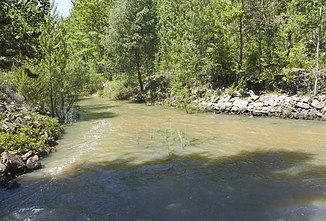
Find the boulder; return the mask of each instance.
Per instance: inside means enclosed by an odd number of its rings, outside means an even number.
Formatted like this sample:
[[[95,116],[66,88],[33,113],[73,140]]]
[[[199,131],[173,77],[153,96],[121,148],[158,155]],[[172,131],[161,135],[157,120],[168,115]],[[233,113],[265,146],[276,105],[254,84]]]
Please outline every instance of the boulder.
[[[283,96],[278,96],[276,100],[277,100],[278,103],[280,103],[286,99],[286,96],[282,95]]]
[[[225,102],[224,104],[226,109],[230,109],[231,108],[233,104],[230,102]]]
[[[301,100],[301,102],[305,103],[309,103],[310,99],[309,97],[303,97]]]
[[[0,162],[0,173],[2,173],[6,171],[6,166]]]
[[[315,114],[316,114],[316,116],[320,117],[318,118],[323,118],[324,114],[321,113],[317,111]]]
[[[293,98],[291,99],[295,102],[299,102],[300,101],[300,97],[296,96],[294,96],[289,98]]]
[[[249,102],[245,100],[240,99],[236,99],[233,104],[235,107],[236,107],[242,112],[247,110],[247,107]]]
[[[294,113],[294,118],[299,119],[307,119],[308,115],[307,111],[301,111],[303,112],[298,112]]]
[[[35,155],[27,159],[26,163],[26,167],[30,170],[33,170],[41,168],[41,163],[40,163],[38,155]]]
[[[267,107],[263,107],[261,111],[263,113],[268,115],[271,111],[271,107],[269,106]]]
[[[228,102],[231,98],[231,96],[227,95],[223,100],[222,98],[222,102]]]
[[[274,103],[277,103],[275,102],[276,98],[275,95],[273,96],[271,96],[266,102],[267,105],[270,106],[274,106]]]
[[[25,168],[25,164],[22,157],[18,155],[13,152],[9,151],[6,151],[1,154],[2,162],[7,168],[7,172],[8,171],[12,173],[17,174],[23,172]]]
[[[259,98],[260,100],[260,96],[254,95],[250,95],[250,99],[254,102],[258,100]]]
[[[239,111],[239,108],[237,106],[233,106],[231,110],[231,112],[236,113],[240,112]]]
[[[298,107],[304,109],[309,109],[309,104],[301,102],[299,102],[295,105]]]
[[[261,110],[264,106],[264,104],[260,102],[256,102],[258,103],[254,103],[253,106],[254,109],[260,109]]]
[[[253,111],[252,114],[254,116],[262,116],[262,112],[258,111]]]
[[[319,97],[319,100],[322,102],[326,102],[326,95],[323,95]]]
[[[324,114],[326,114],[326,106],[323,108],[322,108],[321,112]]]
[[[33,151],[29,150],[31,151],[29,151],[22,156],[22,159],[25,161],[30,157],[33,155]]]
[[[325,106],[324,103],[320,102],[319,101],[314,99],[311,104],[311,106],[319,110],[323,108]]]

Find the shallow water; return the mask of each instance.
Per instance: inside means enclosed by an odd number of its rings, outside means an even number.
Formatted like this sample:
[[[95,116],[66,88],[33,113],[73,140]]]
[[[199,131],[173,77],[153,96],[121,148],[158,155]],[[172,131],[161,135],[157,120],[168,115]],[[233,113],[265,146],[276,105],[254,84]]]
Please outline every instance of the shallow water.
[[[93,98],[80,101],[85,112],[81,120],[68,128],[55,153],[43,161],[44,168],[35,172],[21,176],[18,180],[22,185],[20,189],[8,191],[0,190],[0,220],[164,220],[326,220],[326,126],[325,122],[309,121],[299,121],[265,118],[250,118],[246,116],[236,116],[205,114],[188,115],[180,111],[169,108],[153,107],[125,102],[114,102],[102,99]]]

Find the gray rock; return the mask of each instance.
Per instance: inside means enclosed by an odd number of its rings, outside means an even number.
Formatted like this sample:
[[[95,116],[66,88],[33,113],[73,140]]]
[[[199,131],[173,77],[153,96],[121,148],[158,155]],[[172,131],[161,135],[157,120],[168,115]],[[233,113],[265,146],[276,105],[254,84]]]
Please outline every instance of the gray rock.
[[[297,102],[298,102],[300,101],[300,97],[294,96],[289,99],[293,98],[292,99],[292,101]]]
[[[224,102],[228,102],[231,98],[231,96],[227,95],[224,99],[220,99],[222,100],[222,102],[226,103]]]
[[[323,95],[319,97],[319,100],[322,102],[326,102],[326,95]]]
[[[294,118],[299,119],[307,119],[307,115],[308,115],[306,111],[301,111],[303,112],[298,112],[294,113]]]
[[[301,100],[301,102],[305,103],[309,103],[310,99],[309,97],[303,97]]]
[[[326,114],[326,105],[321,111],[323,114]]]
[[[255,95],[251,95],[250,98],[253,102],[258,101],[256,100],[260,99],[260,96]]]
[[[29,170],[32,170],[41,168],[41,163],[39,161],[39,157],[36,155],[33,156],[27,159],[26,166]]]
[[[267,106],[267,103],[270,98],[269,96],[265,95],[266,96],[261,96],[258,101],[259,101],[265,104],[265,102]]]
[[[240,109],[247,109],[248,103],[250,103],[246,100],[238,99],[234,101],[233,105],[239,108]]]
[[[277,100],[278,103],[280,103],[285,100],[286,96],[282,95],[283,96],[278,96],[276,100]]]
[[[265,105],[270,106],[274,106],[274,99],[275,101],[274,97],[270,97],[267,101],[266,99]]]
[[[233,106],[231,110],[231,112],[238,113],[240,109],[236,106]]]
[[[225,102],[224,105],[225,105],[225,109],[228,109],[232,107],[234,105],[230,102]]]
[[[6,166],[8,171],[13,173],[16,174],[24,171],[25,165],[23,160],[21,156],[18,155],[13,152],[9,151],[6,151],[1,154],[2,159],[2,163]]]
[[[0,163],[0,173],[2,173],[6,171],[6,166],[4,164]]]
[[[253,103],[253,106],[255,109],[262,108],[264,107],[264,103],[258,102],[257,103]]]
[[[317,114],[315,115],[321,118],[323,118],[324,114],[321,113],[317,111],[315,114]]]
[[[309,104],[301,102],[297,102],[299,103],[296,103],[296,106],[303,109],[309,109],[310,105],[309,107]]]
[[[269,114],[271,111],[271,107],[269,106],[267,107],[262,107],[264,108],[260,111],[265,114]]]
[[[220,97],[216,97],[213,95],[210,100],[212,103],[217,103],[219,101]]]
[[[262,113],[259,111],[253,111],[252,114],[254,116],[262,116]]]
[[[248,109],[249,111],[253,111],[254,109],[254,103],[249,103],[248,105]]]
[[[311,104],[311,106],[317,109],[321,109],[325,106],[324,103],[320,102],[319,101],[314,99]]]
[[[291,102],[292,98],[290,97],[285,97],[284,101],[283,99],[284,103],[288,103]]]
[[[33,151],[29,151],[23,155],[22,158],[25,162],[29,157],[31,157],[33,155]]]

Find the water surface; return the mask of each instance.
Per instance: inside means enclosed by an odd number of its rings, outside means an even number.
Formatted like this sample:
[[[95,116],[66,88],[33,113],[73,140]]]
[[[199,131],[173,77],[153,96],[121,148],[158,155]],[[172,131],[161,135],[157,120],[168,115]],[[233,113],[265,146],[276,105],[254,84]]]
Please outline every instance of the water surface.
[[[206,114],[187,115],[181,111],[162,107],[154,107],[126,102],[115,102],[102,99],[93,98],[80,101],[84,112],[81,120],[68,128],[58,147],[58,151],[43,161],[44,168],[35,172],[21,176],[18,180],[22,185],[21,189],[9,191],[0,190],[0,220],[181,220],[326,220],[326,123],[316,121],[297,121],[267,118],[250,118],[246,116],[237,116]]]

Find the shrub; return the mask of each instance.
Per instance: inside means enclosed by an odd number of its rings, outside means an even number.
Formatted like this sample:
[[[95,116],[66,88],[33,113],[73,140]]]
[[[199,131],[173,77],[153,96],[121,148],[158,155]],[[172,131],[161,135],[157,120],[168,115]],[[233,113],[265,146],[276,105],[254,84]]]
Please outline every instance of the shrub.
[[[113,100],[124,100],[130,98],[132,95],[134,90],[132,86],[125,80],[116,80],[109,82],[109,83],[107,87],[103,89],[103,96]]]
[[[4,128],[0,129],[0,146],[2,150],[9,151],[13,151],[20,154],[23,154],[29,150],[33,150],[35,154],[41,153],[45,148],[53,146],[55,140],[57,140],[62,135],[63,129],[59,123],[57,119],[46,116],[33,113],[30,112],[24,115],[15,113],[10,113],[9,118],[6,119],[6,121],[0,120],[1,125],[10,123],[13,127],[5,129]],[[14,116],[20,116],[18,118]]]

